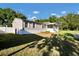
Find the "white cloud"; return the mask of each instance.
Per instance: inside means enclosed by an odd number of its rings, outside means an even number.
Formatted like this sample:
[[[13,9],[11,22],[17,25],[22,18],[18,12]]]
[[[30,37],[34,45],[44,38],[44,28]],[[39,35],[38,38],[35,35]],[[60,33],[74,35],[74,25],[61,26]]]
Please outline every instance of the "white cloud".
[[[79,11],[77,11],[77,14],[79,14]]]
[[[35,16],[28,15],[28,20],[33,20],[38,18]]]
[[[51,13],[51,16],[55,16],[59,18],[60,17],[62,16],[55,13]]]
[[[34,15],[35,14],[41,13],[38,11],[33,11]]]
[[[30,17],[27,19],[32,20],[37,19],[37,17],[35,16],[31,16],[33,17]]]
[[[66,14],[66,11],[62,11],[61,14]]]
[[[58,18],[62,16],[61,15],[57,15]]]
[[[35,16],[31,17],[31,19],[38,19],[36,18],[38,17]]]
[[[51,13],[52,16],[56,16],[56,14],[55,13]]]

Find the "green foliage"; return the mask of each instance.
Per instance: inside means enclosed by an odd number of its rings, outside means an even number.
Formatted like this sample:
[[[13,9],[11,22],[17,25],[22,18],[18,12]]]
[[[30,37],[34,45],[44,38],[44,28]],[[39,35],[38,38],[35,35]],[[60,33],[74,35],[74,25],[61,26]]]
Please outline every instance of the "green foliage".
[[[61,19],[64,19],[59,21],[62,22],[62,27],[63,29],[74,30],[79,30],[79,15],[77,14],[69,13],[71,14],[67,14],[66,16],[61,17]],[[63,22],[63,20],[64,20],[64,21]]]
[[[49,22],[49,20],[47,19],[37,19],[39,20],[35,20],[35,22],[39,22],[40,23],[45,22]]]
[[[64,40],[68,40],[74,42],[76,40],[73,34],[69,33],[65,33],[63,37],[64,37]]]
[[[49,22],[53,23],[51,22],[57,22],[58,20],[56,16],[52,16],[50,17],[49,18]]]
[[[74,37],[74,35],[70,33],[66,33],[63,35],[67,36],[71,36]]]
[[[11,26],[11,24],[15,17],[16,18],[20,18],[24,20],[27,18],[23,15],[24,14],[18,13],[15,11],[9,8],[2,8],[4,9],[0,8],[0,25],[1,25],[5,26],[7,23],[7,26]]]
[[[69,14],[59,17],[59,18],[55,16],[52,16],[47,19],[40,19],[35,21],[38,22],[52,22],[50,23],[55,22],[59,22],[63,24],[61,26],[60,24],[60,29],[63,30],[79,30],[79,14],[69,13]]]

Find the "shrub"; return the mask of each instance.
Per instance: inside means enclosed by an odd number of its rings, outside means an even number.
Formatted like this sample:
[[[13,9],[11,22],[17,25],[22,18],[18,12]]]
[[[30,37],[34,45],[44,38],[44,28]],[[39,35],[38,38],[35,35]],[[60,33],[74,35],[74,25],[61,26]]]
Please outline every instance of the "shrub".
[[[74,42],[75,39],[73,34],[70,33],[66,33],[64,36],[64,37],[65,40],[69,40],[73,42]]]
[[[70,36],[74,37],[74,35],[70,33],[65,33],[65,36]]]

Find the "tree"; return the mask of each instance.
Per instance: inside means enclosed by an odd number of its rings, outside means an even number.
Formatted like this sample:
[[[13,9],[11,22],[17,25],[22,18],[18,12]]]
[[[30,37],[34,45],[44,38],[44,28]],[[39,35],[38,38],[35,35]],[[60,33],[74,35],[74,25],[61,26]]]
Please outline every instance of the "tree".
[[[49,21],[52,22],[57,22],[57,20],[58,20],[56,16],[51,16],[50,18],[49,16]]]
[[[26,16],[22,15],[24,14],[18,13],[15,11],[9,8],[3,8],[5,9],[0,8],[0,25],[6,26],[4,24],[6,23],[7,26],[11,26],[12,22],[14,19],[15,18],[20,18],[24,20],[24,22],[26,18],[27,20]],[[6,22],[7,20],[7,24]],[[6,21],[5,22],[5,20],[6,20]]]
[[[79,15],[77,14],[70,13],[65,16],[62,16],[60,19],[60,20],[62,23],[62,27],[63,29],[74,30],[79,30]]]
[[[34,21],[36,22],[40,22],[38,23],[42,22],[41,23],[45,22],[49,22],[49,20],[47,19],[38,19],[36,20]]]
[[[63,16],[59,18],[59,22],[63,23],[62,24],[60,27],[61,30],[67,30],[68,28],[68,24],[65,20],[65,17]]]

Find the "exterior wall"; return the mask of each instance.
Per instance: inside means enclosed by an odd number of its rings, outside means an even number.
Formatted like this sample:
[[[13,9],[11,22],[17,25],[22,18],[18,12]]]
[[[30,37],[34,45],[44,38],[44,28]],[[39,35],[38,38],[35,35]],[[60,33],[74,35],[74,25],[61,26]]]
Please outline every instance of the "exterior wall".
[[[14,33],[15,35],[15,29],[11,27],[0,27],[0,33]]]
[[[41,24],[31,23],[28,22],[26,25],[28,26],[25,28],[31,28],[29,29],[36,28],[42,28],[42,25]]]
[[[45,30],[53,33],[56,33],[60,30],[59,29],[58,27],[54,27],[52,28],[48,28]]]
[[[24,27],[24,22],[21,20],[23,19],[15,18],[12,24],[12,27],[16,29],[23,29]]]
[[[29,26],[28,28],[33,28],[33,23],[29,23],[28,27]]]
[[[40,24],[35,24],[35,28],[42,28],[42,25]]]
[[[19,31],[23,29],[25,26],[25,22],[22,21],[24,20],[17,18],[16,17],[12,23],[12,27],[0,27],[0,33],[15,33],[13,34],[17,33],[17,35]],[[17,32],[15,31],[16,29],[17,31]]]
[[[59,31],[57,29],[51,28],[47,28],[47,31],[54,33],[57,33]]]

